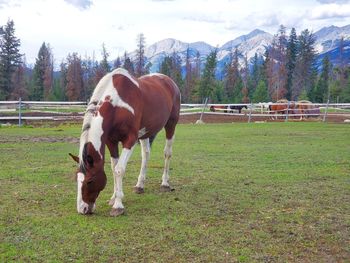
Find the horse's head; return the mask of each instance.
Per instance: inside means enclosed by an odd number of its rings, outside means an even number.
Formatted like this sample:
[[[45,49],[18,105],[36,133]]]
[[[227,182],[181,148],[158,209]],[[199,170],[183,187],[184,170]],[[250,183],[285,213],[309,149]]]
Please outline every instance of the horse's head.
[[[77,209],[78,213],[85,214],[90,214],[94,212],[95,206],[95,202],[99,194],[104,188],[106,184],[107,179],[104,170],[104,162],[102,157],[100,153],[96,151],[92,143],[85,143],[81,161],[78,157],[71,154],[70,155],[75,161],[79,163],[79,168],[77,172]]]

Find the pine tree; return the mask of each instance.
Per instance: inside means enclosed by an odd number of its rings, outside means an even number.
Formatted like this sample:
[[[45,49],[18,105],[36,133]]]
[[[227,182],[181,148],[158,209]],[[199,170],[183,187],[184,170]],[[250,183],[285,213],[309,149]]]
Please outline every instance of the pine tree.
[[[241,92],[243,87],[242,80],[240,73],[239,64],[239,52],[237,48],[236,48],[234,52],[235,53],[230,53],[230,56],[228,64],[226,66],[226,72],[224,82],[224,101],[229,102],[233,102],[237,103],[241,102],[242,95]]]
[[[36,58],[36,62],[34,66],[33,80],[33,88],[31,91],[30,98],[33,100],[44,100],[42,99],[48,100],[52,89],[53,79],[53,60],[51,52],[50,46],[44,42],[40,48],[38,53],[38,57]]]
[[[295,28],[292,28],[290,34],[287,47],[287,79],[286,90],[287,88],[286,98],[291,101],[292,93],[292,86],[293,76],[296,64],[297,54],[297,36]]]
[[[116,60],[114,61],[113,68],[116,69],[121,67],[122,65],[120,57],[118,56]]]
[[[256,89],[254,92],[252,100],[255,103],[261,102],[265,102],[269,101],[269,99],[267,87],[265,81],[261,80],[260,80]]]
[[[130,58],[127,54],[127,52],[125,52],[124,55],[124,61],[123,68],[127,70],[131,75],[135,75],[134,65]]]
[[[139,77],[146,74],[146,71],[145,67],[146,63],[145,52],[145,38],[143,33],[142,33],[137,36],[137,47],[136,51],[135,70],[135,74],[138,78]]]
[[[293,74],[292,87],[292,99],[297,100],[304,89],[308,95],[313,89],[314,82],[315,78],[315,66],[316,52],[314,47],[315,41],[315,36],[307,29],[302,31],[300,36],[298,37],[297,54],[297,59],[295,69]]]
[[[106,48],[104,42],[102,45],[102,49],[101,56],[102,54],[102,59],[100,63],[99,67],[103,76],[109,72],[110,72],[111,68],[108,62],[109,54]]]
[[[192,93],[194,74],[193,69],[191,64],[190,55],[190,48],[188,47],[186,51],[185,74],[186,74],[185,77],[184,86],[182,94],[182,101],[185,102],[189,102],[191,91]]]
[[[315,102],[324,103],[326,102],[328,98],[329,88],[330,77],[331,65],[328,56],[325,56],[322,61],[322,69],[314,94],[314,100]]]
[[[215,76],[217,61],[217,49],[214,49],[207,57],[202,78],[200,82],[199,89],[199,95],[201,100],[208,97],[213,99],[216,98],[215,92],[217,83]]]
[[[15,36],[15,32],[14,23],[12,20],[8,20],[7,24],[4,26],[0,35],[0,100],[8,99],[10,95],[13,90],[12,75],[17,69],[21,63],[21,59],[22,55],[19,52],[20,44],[20,40]]]

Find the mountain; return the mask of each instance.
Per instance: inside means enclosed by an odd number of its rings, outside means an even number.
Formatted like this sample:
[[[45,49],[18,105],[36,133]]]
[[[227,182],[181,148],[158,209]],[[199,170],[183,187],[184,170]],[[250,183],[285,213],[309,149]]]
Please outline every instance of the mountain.
[[[207,56],[207,55],[216,48],[202,41],[192,43],[188,43],[169,38],[157,42],[147,47],[145,51],[145,55],[148,61],[152,63],[151,72],[159,71],[160,66],[163,60],[166,56],[170,56],[175,52],[181,59],[184,68],[185,65],[187,49],[189,49],[190,62],[191,60],[193,62],[199,52],[203,67]],[[242,65],[245,54],[247,57],[250,63],[255,54],[263,56],[267,47],[270,46],[273,40],[273,35],[260,29],[256,29],[245,35],[240,36],[226,43],[220,47],[218,47],[218,55],[217,53],[218,62],[217,73],[221,72],[225,64],[229,59],[229,53],[237,48],[240,54],[240,62]],[[317,61],[317,65],[320,69],[322,58],[327,55],[333,64],[338,64],[340,55],[339,43],[342,37],[344,41],[343,57],[347,59],[346,63],[350,63],[350,25],[342,27],[333,26],[325,27],[315,33],[316,40],[315,47],[318,53]],[[130,54],[131,58],[135,57],[135,52]],[[217,77],[221,78],[220,73]]]
[[[341,54],[340,43],[343,38],[343,53],[342,55],[344,63],[350,64],[350,25],[342,27],[331,26],[329,27],[325,27],[315,33],[316,41],[315,45],[316,49],[319,54],[317,58],[317,65],[319,69],[322,63],[322,59],[326,56],[330,59],[331,63],[335,65],[339,64],[341,59]]]

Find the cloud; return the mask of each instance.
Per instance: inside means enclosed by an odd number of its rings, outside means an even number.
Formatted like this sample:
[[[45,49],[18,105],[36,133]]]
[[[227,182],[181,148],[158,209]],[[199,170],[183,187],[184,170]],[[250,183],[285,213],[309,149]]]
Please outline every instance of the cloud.
[[[217,17],[212,16],[202,15],[196,14],[198,15],[184,16],[183,19],[191,21],[199,22],[212,23],[216,24],[219,23],[225,23],[225,20],[222,19]]]
[[[332,3],[334,4],[328,4],[319,6],[311,10],[311,19],[315,20],[332,19],[343,18],[350,17],[350,4],[346,4],[342,5],[336,4]]]
[[[323,4],[329,4],[333,3],[342,4],[347,3],[350,1],[348,0],[316,0],[319,2]]]
[[[89,8],[92,4],[92,0],[63,0],[66,2],[81,10],[85,10]]]

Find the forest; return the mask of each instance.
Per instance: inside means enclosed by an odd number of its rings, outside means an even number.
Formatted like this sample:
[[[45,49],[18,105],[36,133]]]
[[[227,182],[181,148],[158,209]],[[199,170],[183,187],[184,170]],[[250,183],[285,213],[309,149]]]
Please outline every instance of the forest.
[[[319,103],[332,102],[350,102],[350,66],[348,60],[343,54],[343,39],[339,44],[339,62],[333,65],[327,56],[323,56],[321,68],[316,66],[315,36],[307,28],[298,35],[293,27],[289,33],[282,24],[274,37],[273,43],[267,47],[263,55],[256,54],[252,60],[248,61],[247,54],[241,54],[238,48],[233,48],[222,72],[217,72],[217,49],[213,49],[203,62],[200,58],[199,52],[194,59],[190,57],[188,49],[185,63],[176,52],[164,58],[159,68],[159,72],[172,77],[182,91],[182,103],[201,103],[205,98],[209,98],[212,103],[249,103],[275,101],[285,98],[289,100],[308,100]],[[0,100],[22,100],[45,101],[49,100],[58,101],[85,101],[89,99],[97,83],[105,74],[118,67],[123,67],[136,77],[148,74],[151,66],[145,56],[146,40],[145,36],[141,33],[136,38],[137,49],[132,53],[125,52],[123,57],[112,60],[104,44],[101,49],[101,60],[97,61],[94,55],[82,57],[79,53],[68,54],[58,67],[54,65],[54,55],[49,43],[43,42],[39,48],[35,63],[31,68],[26,63],[25,54],[20,53],[21,40],[15,34],[15,24],[13,20],[8,20],[7,24],[0,27]]]

